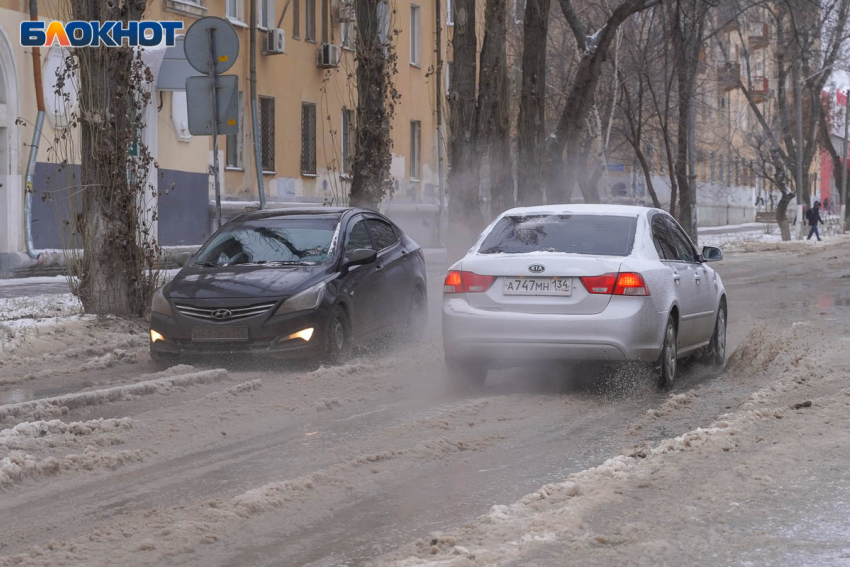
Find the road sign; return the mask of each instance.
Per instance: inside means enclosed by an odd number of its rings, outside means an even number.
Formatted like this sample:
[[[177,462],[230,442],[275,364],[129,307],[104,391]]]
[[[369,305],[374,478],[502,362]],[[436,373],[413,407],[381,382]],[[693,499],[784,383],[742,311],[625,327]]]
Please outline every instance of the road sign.
[[[624,164],[620,163],[609,163],[607,167],[609,171],[623,172],[625,169]]]
[[[226,20],[212,16],[198,19],[186,32],[184,42],[184,47],[186,58],[191,66],[199,72],[206,75],[211,74],[209,53],[211,48],[211,39],[215,43],[214,74],[220,75],[230,69],[237,59],[239,52],[239,42],[237,34],[233,26]]]
[[[211,92],[213,77],[205,76],[195,76],[187,79],[185,85],[188,103],[188,124],[189,132],[193,135],[213,135],[213,110],[211,102]],[[216,134],[221,135],[231,135],[238,134],[238,77],[234,75],[217,76],[216,98],[217,102],[217,125]]]
[[[185,90],[186,78],[197,75],[197,71],[190,65],[186,57],[184,49],[184,36],[177,36],[175,46],[166,49],[157,79],[156,89],[160,90],[170,91]]]
[[[191,134],[212,136],[213,162],[212,174],[214,179],[217,227],[221,227],[221,204],[219,171],[218,138],[219,134],[238,134],[238,76],[219,76],[234,64],[239,52],[238,36],[230,23],[218,17],[206,17],[198,20],[187,30],[184,41],[184,49],[187,60],[192,67],[207,76],[201,77],[189,77],[186,81],[189,127]]]

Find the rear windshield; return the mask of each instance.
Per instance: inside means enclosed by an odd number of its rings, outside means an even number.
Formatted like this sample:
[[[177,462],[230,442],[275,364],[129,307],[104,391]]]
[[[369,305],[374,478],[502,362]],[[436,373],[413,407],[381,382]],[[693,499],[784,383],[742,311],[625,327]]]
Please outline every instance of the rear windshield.
[[[338,221],[334,218],[294,218],[268,219],[237,224],[226,228],[210,240],[203,248],[193,263],[197,266],[226,266],[250,264],[304,264],[311,265],[322,264],[328,261]]]
[[[479,249],[479,254],[551,252],[597,255],[626,256],[630,254],[633,244],[637,217],[623,216],[567,214],[542,214],[540,215],[508,216],[498,221]]]

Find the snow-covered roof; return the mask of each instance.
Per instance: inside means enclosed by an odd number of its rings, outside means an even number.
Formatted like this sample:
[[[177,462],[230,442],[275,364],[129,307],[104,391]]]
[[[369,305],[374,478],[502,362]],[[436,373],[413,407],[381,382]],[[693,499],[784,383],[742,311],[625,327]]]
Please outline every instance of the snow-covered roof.
[[[545,214],[566,214],[570,213],[581,214],[618,215],[639,216],[645,214],[654,209],[648,207],[625,205],[601,204],[567,204],[565,205],[546,205],[527,207],[519,207],[511,209],[502,214],[505,216],[530,215]]]

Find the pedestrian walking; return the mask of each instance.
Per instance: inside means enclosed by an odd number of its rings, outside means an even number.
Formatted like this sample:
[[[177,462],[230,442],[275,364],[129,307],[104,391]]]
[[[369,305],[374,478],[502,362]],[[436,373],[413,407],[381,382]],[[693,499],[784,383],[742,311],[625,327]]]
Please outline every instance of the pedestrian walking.
[[[821,239],[819,235],[818,225],[823,222],[819,214],[820,204],[817,200],[811,209],[807,210],[806,217],[811,228],[807,240],[811,239],[813,233],[819,242]]]

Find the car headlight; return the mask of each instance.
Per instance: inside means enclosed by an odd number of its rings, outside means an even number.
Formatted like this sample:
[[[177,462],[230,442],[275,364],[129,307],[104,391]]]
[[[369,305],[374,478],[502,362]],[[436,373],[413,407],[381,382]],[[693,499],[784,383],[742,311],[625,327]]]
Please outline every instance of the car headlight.
[[[284,301],[284,302],[274,315],[282,315],[300,311],[314,309],[318,307],[323,297],[326,285],[325,281],[314,285]]]
[[[170,305],[163,292],[164,286],[156,291],[152,297],[151,312],[171,317],[173,317],[173,312]]]

